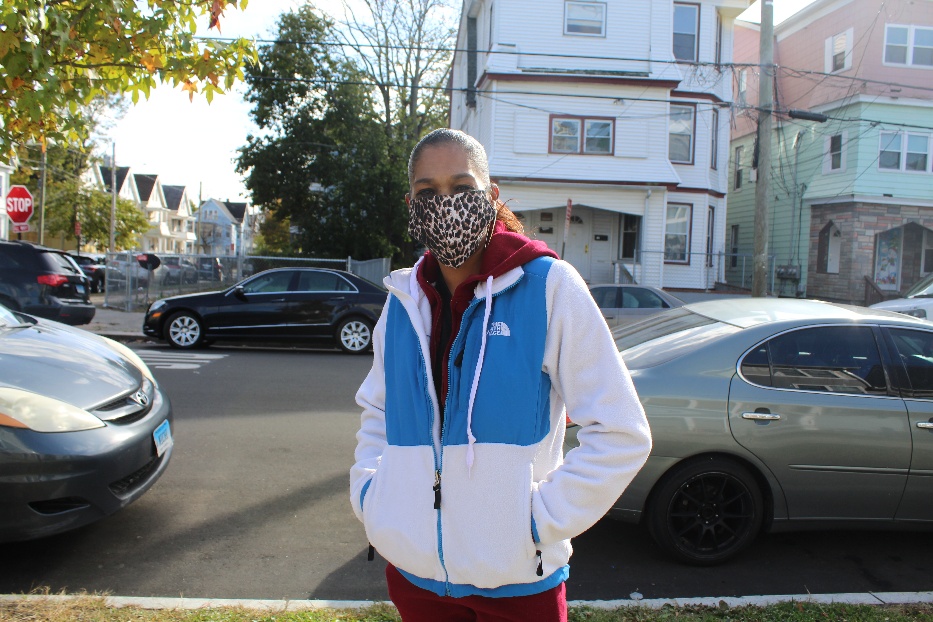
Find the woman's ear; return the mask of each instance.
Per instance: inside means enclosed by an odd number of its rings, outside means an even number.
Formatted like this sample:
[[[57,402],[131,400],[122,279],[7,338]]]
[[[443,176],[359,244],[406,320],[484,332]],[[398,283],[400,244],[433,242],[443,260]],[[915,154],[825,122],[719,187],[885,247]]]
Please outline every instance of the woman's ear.
[[[410,207],[410,193],[406,193],[405,196],[405,201],[407,206]]]
[[[491,183],[489,191],[490,199],[492,202],[496,202],[499,197],[499,188],[495,183]]]

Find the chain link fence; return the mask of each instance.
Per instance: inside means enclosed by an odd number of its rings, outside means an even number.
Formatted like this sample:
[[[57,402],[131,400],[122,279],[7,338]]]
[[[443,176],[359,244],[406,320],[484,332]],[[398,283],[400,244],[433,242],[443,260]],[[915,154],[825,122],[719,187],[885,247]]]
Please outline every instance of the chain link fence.
[[[665,251],[640,250],[636,261],[627,263],[620,260],[616,273],[617,282],[633,282],[652,285],[659,284],[662,288],[715,290],[717,282],[740,288],[751,289],[753,272],[754,254],[708,253],[682,253],[673,261]],[[768,256],[766,288],[769,294],[775,291],[776,266],[774,256]]]
[[[273,268],[292,267],[318,267],[349,271],[380,286],[390,270],[390,258],[369,260],[309,258],[258,256],[224,256],[159,254],[159,267],[149,270],[138,263],[139,252],[123,252],[106,254],[104,306],[126,311],[145,310],[153,300],[177,295],[224,289],[256,273]]]

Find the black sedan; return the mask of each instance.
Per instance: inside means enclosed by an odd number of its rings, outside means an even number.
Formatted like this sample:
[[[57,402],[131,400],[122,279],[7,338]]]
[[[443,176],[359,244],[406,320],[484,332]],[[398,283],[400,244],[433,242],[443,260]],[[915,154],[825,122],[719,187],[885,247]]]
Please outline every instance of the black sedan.
[[[279,268],[261,272],[225,290],[179,296],[158,300],[149,307],[144,321],[143,332],[148,336],[165,340],[173,347],[186,349],[199,347],[220,339],[275,341],[332,341],[346,353],[362,353],[372,347],[372,332],[387,298],[386,290],[351,273],[332,269],[302,268]]]
[[[79,329],[0,308],[0,542],[38,538],[83,526],[118,511],[144,494],[164,474],[172,454],[172,413],[170,403],[145,364],[133,352],[121,344]]]

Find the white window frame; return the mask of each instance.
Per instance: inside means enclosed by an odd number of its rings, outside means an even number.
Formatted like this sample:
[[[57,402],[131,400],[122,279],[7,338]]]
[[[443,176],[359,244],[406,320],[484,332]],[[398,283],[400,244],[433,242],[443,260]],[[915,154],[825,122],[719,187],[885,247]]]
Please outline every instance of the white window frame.
[[[574,0],[566,0],[564,4],[565,9],[564,14],[564,35],[573,36],[606,37],[607,23],[607,3],[603,2],[598,2]],[[572,28],[572,23],[570,14],[572,8],[585,8],[590,9],[599,9],[601,14],[600,21],[600,33],[575,31]],[[582,21],[591,22],[596,20],[582,20],[579,18],[574,18],[577,22]]]
[[[878,170],[882,172],[903,172],[917,174],[925,174],[933,172],[933,145],[931,145],[932,135],[920,132],[888,131],[881,131],[879,135],[879,145]],[[926,158],[925,168],[918,170],[907,168],[908,154],[922,153],[917,151],[910,151],[910,138],[919,139],[925,139],[926,147],[924,154]],[[898,168],[881,166],[881,159],[882,151],[897,152],[899,157]],[[900,142],[899,149],[884,149],[890,145],[891,139],[885,139],[893,135],[899,136]]]
[[[615,146],[614,140],[615,124],[614,119],[607,117],[593,117],[558,115],[553,115],[550,122],[549,153],[560,154],[573,154],[607,156],[613,155]],[[577,126],[575,150],[558,150],[554,148],[555,128],[555,122],[571,123]],[[609,146],[607,151],[596,151],[588,149],[587,139],[591,138],[588,134],[590,127],[595,123],[605,124],[609,129]],[[560,135],[565,138],[570,135]]]
[[[824,73],[836,73],[851,70],[853,33],[854,33],[853,27],[847,30],[834,35],[825,40],[824,49]],[[834,68],[834,60],[836,45],[840,38],[844,38],[842,42],[843,52],[843,66],[839,68]]]
[[[822,169],[823,175],[843,173],[847,167],[847,131],[843,130],[837,134],[824,137],[824,150],[823,148],[824,157]],[[840,165],[837,169],[832,167],[832,140],[835,136],[839,136],[841,141],[840,150]]]
[[[665,222],[664,247],[664,263],[669,264],[674,264],[689,265],[691,256],[691,234],[693,218],[693,204],[684,203],[671,202],[666,205]],[[687,212],[685,232],[670,233],[669,228],[671,224],[670,212],[671,208],[681,209],[686,208]],[[685,237],[684,254],[683,259],[668,259],[668,236]],[[678,220],[673,222],[679,223],[682,221]]]
[[[738,72],[737,79],[737,86],[738,102],[743,104],[746,102],[747,90],[747,69],[743,69]]]
[[[700,20],[700,5],[695,3],[681,2],[674,2],[672,16],[672,52],[676,61],[683,62],[698,62],[699,58]],[[694,21],[694,29],[693,33],[679,33],[674,30],[676,21],[675,16],[678,7],[689,8],[695,11],[696,17]],[[675,34],[692,34],[694,38],[693,54],[693,58],[680,58],[676,56],[673,40]]]
[[[669,129],[669,159],[672,163],[692,165],[695,159],[696,125],[696,107],[688,104],[676,104],[672,103],[670,106]],[[670,149],[670,136],[674,134],[671,125],[673,121],[673,113],[675,108],[689,110],[690,112],[690,129],[689,136],[690,140],[689,144],[690,150],[689,160],[675,160],[671,158]],[[682,132],[677,134],[683,135]]]
[[[882,62],[885,66],[918,68],[923,69],[933,70],[933,64],[913,63],[915,48],[920,47],[925,49],[933,47],[928,45],[916,46],[916,34],[917,30],[933,32],[933,27],[929,26],[919,26],[903,24],[885,24],[884,45],[882,49]],[[906,44],[889,44],[907,48],[905,49],[905,62],[900,63],[887,60],[887,53],[889,34],[890,28],[907,29],[907,40]]]
[[[744,156],[744,145],[735,146],[734,157],[733,190],[737,191],[741,189],[743,184],[742,165],[742,160]]]
[[[706,267],[713,267],[713,253],[715,238],[715,208],[712,204],[707,207],[706,248],[706,258],[705,263]]]

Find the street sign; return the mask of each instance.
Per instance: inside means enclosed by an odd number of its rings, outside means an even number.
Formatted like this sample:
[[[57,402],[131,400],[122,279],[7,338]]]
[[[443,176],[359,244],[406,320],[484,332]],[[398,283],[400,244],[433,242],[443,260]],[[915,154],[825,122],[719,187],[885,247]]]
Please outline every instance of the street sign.
[[[30,224],[14,224],[12,229],[14,233],[22,233],[30,231]]]
[[[10,188],[6,198],[6,208],[7,214],[11,221],[16,225],[26,225],[27,227],[24,231],[28,231],[28,226],[27,224],[33,214],[33,199],[32,195],[26,187],[21,185],[15,185]],[[23,231],[21,228],[14,228],[14,231]]]

